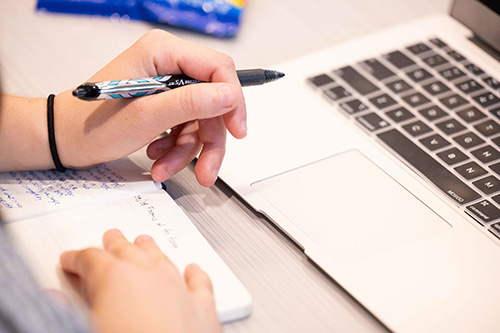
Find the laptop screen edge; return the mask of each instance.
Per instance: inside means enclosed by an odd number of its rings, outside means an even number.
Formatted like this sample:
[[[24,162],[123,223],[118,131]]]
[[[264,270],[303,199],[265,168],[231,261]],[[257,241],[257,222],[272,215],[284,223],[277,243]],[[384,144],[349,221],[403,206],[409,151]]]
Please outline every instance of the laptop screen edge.
[[[451,5],[449,11],[450,15],[469,28],[474,34],[476,36],[498,52],[500,52],[500,12],[499,5],[487,0],[454,0]]]

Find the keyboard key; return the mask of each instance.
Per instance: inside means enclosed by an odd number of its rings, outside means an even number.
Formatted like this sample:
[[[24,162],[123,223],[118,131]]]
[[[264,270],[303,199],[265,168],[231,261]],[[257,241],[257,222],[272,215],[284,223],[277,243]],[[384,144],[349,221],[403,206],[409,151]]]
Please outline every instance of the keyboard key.
[[[406,73],[413,81],[417,83],[431,78],[433,77],[429,72],[422,68],[418,68],[418,69],[413,70]]]
[[[494,108],[490,110],[491,113],[499,119],[500,119],[500,107],[496,107],[498,108]]]
[[[500,238],[500,223],[495,223],[490,226],[490,232],[494,234],[496,236]]]
[[[362,95],[366,95],[378,90],[378,87],[356,71],[355,69],[349,66],[347,66],[333,72],[340,77],[346,82],[354,89]]]
[[[475,65],[471,63],[469,63],[465,65],[466,69],[471,73],[477,76],[484,74],[484,71]]]
[[[339,105],[343,110],[350,114],[352,114],[368,110],[368,106],[367,106],[357,99],[341,103]]]
[[[447,44],[443,42],[443,41],[438,38],[433,38],[429,40],[431,43],[440,48],[443,48],[447,46]]]
[[[315,76],[308,79],[308,81],[316,87],[321,87],[334,82],[334,81],[331,77],[326,74],[322,74]]]
[[[409,119],[414,118],[414,115],[404,107],[399,107],[399,108],[386,112],[386,115],[396,122],[398,123]]]
[[[396,101],[391,97],[387,94],[386,95],[385,93],[370,99],[370,102],[374,104],[378,109],[383,109],[393,105],[396,104]]]
[[[455,86],[462,91],[467,94],[470,94],[479,90],[483,89],[483,86],[479,84],[479,83],[472,79],[459,83]]]
[[[434,96],[450,91],[450,88],[449,88],[443,83],[439,81],[436,81],[429,84],[423,86],[423,88],[433,96]]]
[[[488,120],[486,121],[481,123],[474,126],[480,133],[488,137],[494,135],[495,135],[500,133],[500,125],[493,120]]]
[[[452,148],[437,154],[437,156],[441,158],[446,164],[451,165],[467,160],[468,158],[465,154],[458,149],[454,147],[455,148]]]
[[[457,133],[465,129],[466,127],[456,120],[454,119],[449,119],[447,120],[442,122],[436,123],[436,126],[442,131],[446,134],[450,135],[456,133]]]
[[[476,134],[471,132],[467,132],[467,133],[457,136],[453,138],[458,144],[464,148],[468,149],[484,143],[484,140],[483,140],[476,135]]]
[[[467,59],[461,55],[461,54],[454,50],[452,50],[447,53],[450,57],[459,62],[464,61]]]
[[[500,175],[500,162],[498,163],[496,163],[492,165],[490,165],[490,169],[491,169],[496,173],[499,175]]]
[[[499,148],[500,146],[500,137],[498,137],[493,139],[492,138],[492,142],[498,146]]]
[[[483,78],[483,82],[484,82],[493,89],[496,90],[500,89],[500,82],[496,80],[497,79],[490,77],[486,77],[488,78]]]
[[[494,161],[500,158],[500,152],[494,148],[490,145],[488,145],[472,151],[471,150],[471,154],[475,156],[477,159],[484,163],[489,163]]]
[[[446,112],[437,106],[433,105],[433,106],[425,108],[419,111],[423,116],[429,120],[433,121],[448,115]]]
[[[491,199],[497,203],[498,204],[500,204],[500,194],[498,195],[496,195],[491,198]]]
[[[408,50],[415,55],[419,55],[420,54],[431,50],[426,44],[422,43],[418,43],[407,47],[407,51]]]
[[[473,161],[454,168],[458,173],[468,180],[487,174],[487,171],[480,166],[475,162]]]
[[[384,56],[386,60],[387,60],[396,67],[400,69],[402,69],[410,66],[415,64],[415,62],[399,51],[394,51]]]
[[[480,198],[479,194],[473,190],[438,162],[396,129],[392,129],[377,135],[381,140],[397,153],[413,167],[425,176],[445,194],[460,204],[465,204],[469,202]]]
[[[468,103],[464,98],[457,94],[455,94],[439,99],[443,104],[451,110],[455,109]]]
[[[459,69],[456,67],[452,67],[438,72],[446,79],[450,81],[457,79],[466,75]]]
[[[483,107],[488,107],[498,103],[500,103],[500,99],[492,93],[491,92],[487,92],[474,97],[473,98],[474,100]]]
[[[474,185],[484,193],[487,194],[491,194],[500,190],[500,180],[493,176],[489,176],[473,182]]]
[[[475,107],[470,107],[458,112],[457,111],[457,115],[462,118],[465,122],[471,123],[484,118],[487,116]]]
[[[431,128],[421,121],[419,120],[412,123],[403,126],[404,129],[411,135],[415,137],[429,132],[431,131]]]
[[[374,77],[379,80],[383,80],[390,77],[395,76],[395,74],[385,66],[375,59],[369,59],[359,64],[361,68]]]
[[[405,81],[401,79],[399,80],[398,80],[387,83],[386,84],[389,89],[398,94],[409,90],[413,88]]]
[[[482,221],[487,223],[495,220],[500,218],[500,210],[488,201],[484,200],[480,202],[473,205],[467,206],[467,210],[471,212],[474,216],[479,218]]]
[[[337,86],[333,87],[323,91],[323,92],[327,97],[333,101],[337,101],[343,98],[347,97],[352,96],[351,93],[341,86]]]
[[[414,92],[416,93],[412,93],[401,98],[405,101],[412,107],[417,107],[430,102],[430,100],[422,94],[418,92]]]
[[[438,134],[434,134],[430,136],[422,139],[419,141],[426,147],[430,150],[433,151],[447,146],[451,144],[443,138],[443,137]]]
[[[389,123],[381,118],[380,116],[374,113],[370,113],[356,118],[356,119],[359,122],[366,128],[370,131],[375,131],[382,128],[389,126]]]
[[[431,67],[433,67],[433,68],[441,65],[449,63],[448,60],[441,56],[441,55],[435,53],[430,56],[426,58],[423,59],[424,62]]]

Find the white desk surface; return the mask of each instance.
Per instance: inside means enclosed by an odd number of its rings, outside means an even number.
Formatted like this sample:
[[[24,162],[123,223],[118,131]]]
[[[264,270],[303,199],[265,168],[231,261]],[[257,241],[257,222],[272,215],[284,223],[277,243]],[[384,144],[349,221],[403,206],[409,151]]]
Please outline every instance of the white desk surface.
[[[133,21],[125,22],[114,22],[106,18],[35,12],[36,0],[1,0],[0,5],[0,71],[3,92],[32,97],[40,97],[70,89],[85,81],[95,72],[153,27],[160,27],[181,37],[203,44],[232,56],[238,68],[271,67],[275,64],[372,31],[428,14],[445,13],[448,7],[448,0],[348,0],[289,0],[285,1],[249,0],[243,18],[241,30],[236,38],[223,40],[174,28]],[[331,279],[323,274],[284,236],[265,219],[258,216],[235,196],[220,180],[212,188],[203,188],[196,183],[190,166],[167,183],[169,192],[252,294],[254,302],[252,315],[247,319],[224,325],[224,332],[374,332],[386,329]]]

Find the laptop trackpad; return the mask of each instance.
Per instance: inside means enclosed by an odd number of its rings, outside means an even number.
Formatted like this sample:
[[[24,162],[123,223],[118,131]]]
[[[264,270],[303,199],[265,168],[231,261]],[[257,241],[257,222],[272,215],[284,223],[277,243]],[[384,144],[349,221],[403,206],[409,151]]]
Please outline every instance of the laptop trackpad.
[[[351,150],[340,154],[278,175],[252,184],[253,188],[340,264],[349,264],[381,252],[396,248],[449,229],[451,226],[357,150]]]

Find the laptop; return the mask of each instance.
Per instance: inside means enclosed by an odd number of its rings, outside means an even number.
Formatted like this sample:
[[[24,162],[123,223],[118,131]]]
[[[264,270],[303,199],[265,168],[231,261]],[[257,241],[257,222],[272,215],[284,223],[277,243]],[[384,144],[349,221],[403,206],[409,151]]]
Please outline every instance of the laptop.
[[[286,78],[262,88],[246,88],[249,133],[246,139],[229,141],[220,177],[244,200],[290,237],[318,267],[336,281],[390,330],[405,332],[449,332],[500,331],[500,65],[494,49],[500,50],[500,5],[498,1],[455,0],[450,5],[450,15],[432,16],[365,36],[273,67],[288,74]]]

